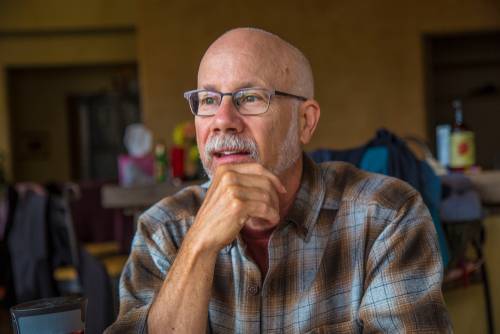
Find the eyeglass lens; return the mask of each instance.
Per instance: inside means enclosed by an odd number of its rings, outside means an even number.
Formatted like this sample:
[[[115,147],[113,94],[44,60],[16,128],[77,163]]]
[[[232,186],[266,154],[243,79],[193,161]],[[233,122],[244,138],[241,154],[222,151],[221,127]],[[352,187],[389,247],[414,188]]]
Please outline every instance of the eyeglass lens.
[[[242,90],[236,91],[232,94],[234,103],[238,111],[243,114],[248,114],[252,115],[264,113],[267,111],[271,94],[267,90],[251,89],[244,89]],[[222,97],[221,93],[214,91],[202,91],[200,92],[195,92],[190,95],[190,103],[194,113],[197,115],[202,116],[215,115],[220,105]]]

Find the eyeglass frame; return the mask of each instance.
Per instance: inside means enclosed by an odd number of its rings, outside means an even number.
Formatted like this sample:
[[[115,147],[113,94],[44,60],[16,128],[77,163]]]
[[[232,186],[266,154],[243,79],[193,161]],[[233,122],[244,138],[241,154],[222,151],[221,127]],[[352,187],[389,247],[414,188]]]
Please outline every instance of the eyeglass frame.
[[[191,112],[196,116],[201,117],[210,117],[216,115],[218,109],[214,114],[208,115],[198,115],[194,113],[192,105],[190,100],[190,96],[194,93],[205,92],[214,92],[220,94],[221,97],[218,106],[219,109],[221,104],[224,96],[231,96],[234,105],[237,111],[241,114],[247,116],[253,116],[265,114],[269,109],[271,98],[274,95],[296,98],[302,101],[308,101],[308,99],[304,97],[291,94],[279,91],[273,89],[261,88],[257,88],[251,87],[253,88],[244,88],[238,89],[230,93],[224,93],[214,90],[207,89],[195,90],[189,91],[184,93],[184,98],[186,98],[189,104]],[[267,106],[266,111],[256,114],[244,114],[239,110],[234,97],[235,93],[243,90],[262,90],[267,91],[270,95]]]

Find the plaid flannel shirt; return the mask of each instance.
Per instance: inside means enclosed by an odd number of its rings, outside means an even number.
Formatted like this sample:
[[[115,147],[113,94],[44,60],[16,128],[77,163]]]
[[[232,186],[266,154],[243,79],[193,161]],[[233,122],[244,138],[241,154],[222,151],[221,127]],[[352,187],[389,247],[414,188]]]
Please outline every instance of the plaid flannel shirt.
[[[300,187],[290,213],[278,226],[269,240],[269,271],[263,283],[258,266],[246,255],[240,237],[220,252],[217,259],[208,316],[207,333],[407,333],[427,332],[446,333],[454,331],[441,293],[442,265],[436,233],[429,213],[417,191],[400,180],[360,170],[345,162],[330,162],[317,165],[303,153],[304,168]],[[120,312],[116,322],[105,333],[146,333],[148,312],[205,197],[206,189],[196,186],[184,190],[158,203],[140,217],[130,256],[121,277],[120,288]]]

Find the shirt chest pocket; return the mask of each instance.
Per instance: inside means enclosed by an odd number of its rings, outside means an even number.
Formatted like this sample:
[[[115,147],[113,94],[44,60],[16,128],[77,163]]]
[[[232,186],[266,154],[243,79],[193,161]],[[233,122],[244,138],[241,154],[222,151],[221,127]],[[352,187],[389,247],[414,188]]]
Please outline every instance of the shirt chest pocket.
[[[362,329],[357,320],[352,320],[352,321],[335,324],[331,325],[327,325],[316,328],[311,331],[305,334],[331,334],[336,333],[340,334],[347,333],[345,334],[357,333],[361,333]]]

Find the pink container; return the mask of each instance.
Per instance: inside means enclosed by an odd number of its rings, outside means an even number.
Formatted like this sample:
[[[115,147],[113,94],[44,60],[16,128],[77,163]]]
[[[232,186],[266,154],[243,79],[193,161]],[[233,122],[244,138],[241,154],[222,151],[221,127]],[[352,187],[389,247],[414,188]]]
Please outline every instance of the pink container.
[[[149,184],[154,183],[154,157],[150,155],[145,156],[140,158],[129,156],[131,155],[123,154],[118,157],[118,172],[119,184],[122,186],[131,186],[145,184]]]

